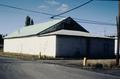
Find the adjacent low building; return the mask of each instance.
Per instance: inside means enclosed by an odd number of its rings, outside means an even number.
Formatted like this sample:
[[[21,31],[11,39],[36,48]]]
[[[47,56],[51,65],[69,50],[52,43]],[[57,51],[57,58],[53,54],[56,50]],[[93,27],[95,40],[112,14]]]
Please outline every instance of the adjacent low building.
[[[3,36],[4,35],[0,34],[0,50],[4,49],[3,48]]]
[[[57,20],[53,20],[48,22],[38,24],[25,27],[23,27],[10,34],[4,38],[4,52],[8,52],[19,53],[37,55],[44,55],[48,56],[57,57],[81,58],[87,56],[90,58],[110,58],[114,57],[114,39],[106,37],[95,36],[91,34],[84,28],[71,18],[69,17],[67,18]]]

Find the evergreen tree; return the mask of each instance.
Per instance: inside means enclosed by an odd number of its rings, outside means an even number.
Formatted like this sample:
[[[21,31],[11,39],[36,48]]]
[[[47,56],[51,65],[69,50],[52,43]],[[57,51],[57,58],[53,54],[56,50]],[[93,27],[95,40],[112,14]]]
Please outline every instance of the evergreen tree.
[[[25,26],[34,25],[34,23],[33,19],[32,19],[28,16],[26,17]]]
[[[0,44],[3,44],[3,36],[4,35],[0,34]]]
[[[32,18],[31,21],[31,25],[34,25],[34,22]]]
[[[28,16],[26,17],[25,26],[27,26],[31,25],[31,18]]]

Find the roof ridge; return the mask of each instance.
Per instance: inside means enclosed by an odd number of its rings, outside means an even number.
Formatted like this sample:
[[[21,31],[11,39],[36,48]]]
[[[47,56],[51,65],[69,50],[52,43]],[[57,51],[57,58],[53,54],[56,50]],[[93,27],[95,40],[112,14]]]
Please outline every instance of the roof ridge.
[[[60,19],[53,19],[45,22],[37,23],[39,24],[29,25],[32,26],[37,25],[50,22],[55,21],[60,21],[61,19],[61,21],[67,18],[62,18]],[[25,26],[28,27],[30,26]]]

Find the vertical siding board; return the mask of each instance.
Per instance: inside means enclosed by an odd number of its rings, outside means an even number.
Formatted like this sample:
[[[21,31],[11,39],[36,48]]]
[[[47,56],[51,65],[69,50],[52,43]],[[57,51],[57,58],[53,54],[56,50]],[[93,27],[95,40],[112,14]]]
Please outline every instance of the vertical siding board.
[[[86,50],[85,46],[86,47],[85,41],[86,43],[85,38],[80,38],[79,40],[79,37],[64,36],[57,36],[57,56],[60,57],[78,57],[76,56],[81,57],[83,57],[84,53],[85,51],[86,53],[85,49]]]
[[[76,57],[82,58],[87,55],[88,58],[113,58],[114,56],[114,40],[110,39],[93,38],[85,37],[68,36],[67,36],[66,36],[61,35],[57,36],[57,51],[56,53],[57,57],[73,57],[78,58]],[[104,48],[104,44],[107,43],[108,43],[109,49],[105,52]]]
[[[9,39],[5,39],[4,42],[4,52],[8,52],[19,53],[30,54],[35,55],[39,55],[40,51],[42,55],[51,56],[55,57],[55,52],[56,48],[55,50],[56,37],[55,36],[51,36],[39,37],[35,36],[35,37],[20,38]]]

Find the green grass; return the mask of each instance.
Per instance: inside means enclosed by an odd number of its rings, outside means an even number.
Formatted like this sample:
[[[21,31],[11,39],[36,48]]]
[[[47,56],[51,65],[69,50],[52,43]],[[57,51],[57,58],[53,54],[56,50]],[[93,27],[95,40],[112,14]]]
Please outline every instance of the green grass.
[[[40,55],[34,55],[28,54],[16,53],[4,52],[3,53],[1,49],[0,54],[1,57],[6,57],[19,59],[24,60],[45,60],[56,59],[53,57],[44,55],[38,56]]]
[[[32,55],[26,54],[12,53],[4,52],[0,52],[0,56],[2,57],[6,57],[19,59],[24,60],[38,60],[40,58],[36,55]]]

